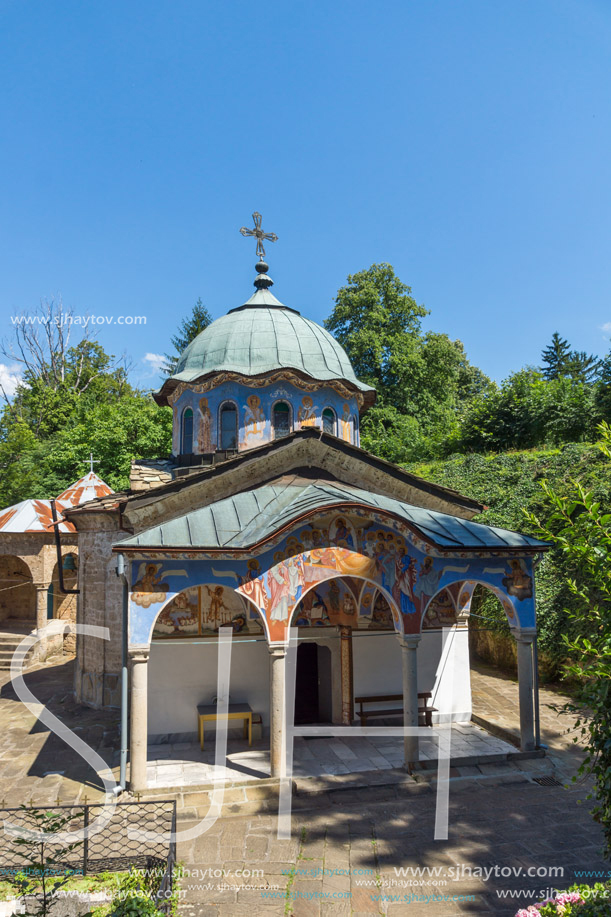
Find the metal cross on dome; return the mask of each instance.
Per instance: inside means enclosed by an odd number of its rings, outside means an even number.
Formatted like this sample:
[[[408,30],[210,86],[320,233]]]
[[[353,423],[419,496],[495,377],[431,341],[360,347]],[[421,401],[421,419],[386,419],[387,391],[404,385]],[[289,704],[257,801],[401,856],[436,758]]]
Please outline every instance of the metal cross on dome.
[[[265,257],[265,250],[263,244],[263,240],[275,242],[279,239],[275,233],[264,233],[261,227],[262,215],[256,211],[252,214],[254,223],[254,229],[250,229],[245,227],[240,228],[240,233],[244,236],[252,236],[257,239],[256,254],[261,259]]]

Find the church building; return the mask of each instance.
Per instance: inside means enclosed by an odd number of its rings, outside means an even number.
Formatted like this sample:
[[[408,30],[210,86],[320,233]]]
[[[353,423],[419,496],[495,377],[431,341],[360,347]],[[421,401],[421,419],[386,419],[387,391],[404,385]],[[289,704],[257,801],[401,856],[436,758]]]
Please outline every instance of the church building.
[[[169,460],[135,463],[132,490],[107,495],[65,511],[64,516],[79,533],[78,622],[109,627],[110,640],[84,635],[77,636],[76,698],[94,706],[120,706],[122,673],[129,672],[131,788],[145,789],[147,742],[180,741],[198,734],[197,706],[214,704],[217,690],[217,637],[220,627],[234,630],[229,704],[242,704],[261,717],[263,737],[269,737],[271,775],[281,775],[286,655],[290,627],[298,627],[296,723],[356,723],[355,698],[366,697],[372,714],[387,705],[375,698],[398,694],[406,725],[418,725],[419,694],[428,695],[434,723],[471,719],[468,631],[471,598],[478,583],[492,591],[503,605],[518,651],[522,750],[536,748],[536,682],[532,647],[536,636],[534,566],[546,545],[530,537],[474,522],[483,505],[447,488],[426,481],[360,448],[360,419],[375,401],[375,391],[357,378],[346,353],[327,331],[275,297],[264,256],[259,217],[254,215],[258,255],[254,294],[203,330],[186,349],[155,399],[173,410],[173,452]]]

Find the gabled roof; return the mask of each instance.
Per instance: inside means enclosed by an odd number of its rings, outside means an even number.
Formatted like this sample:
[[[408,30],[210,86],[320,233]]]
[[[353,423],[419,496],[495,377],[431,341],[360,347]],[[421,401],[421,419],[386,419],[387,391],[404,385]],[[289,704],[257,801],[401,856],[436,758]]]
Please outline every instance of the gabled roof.
[[[204,507],[244,490],[246,486],[255,487],[272,482],[285,475],[306,470],[309,476],[354,486],[375,494],[401,500],[414,506],[445,512],[465,518],[470,518],[484,509],[483,504],[446,487],[427,481],[334,436],[311,428],[305,428],[280,439],[240,453],[229,459],[146,491],[126,491],[92,501],[84,506],[68,510],[68,517],[78,525],[80,516],[112,512],[119,512],[121,527],[129,531],[140,531],[183,515],[187,507],[194,510]]]
[[[31,499],[23,501],[0,512],[0,533],[53,532],[51,501]],[[108,496],[114,492],[95,472],[90,472],[72,485],[56,498],[57,513],[60,518],[66,509],[75,507],[93,499]],[[59,522],[59,531],[66,534],[75,532],[77,528],[71,523],[64,519]]]
[[[135,550],[147,548],[246,550],[262,545],[277,533],[317,511],[334,508],[364,507],[390,515],[404,522],[427,542],[445,550],[546,550],[546,544],[528,536],[425,509],[334,481],[291,475],[259,487],[246,490],[148,529],[115,544],[113,550]]]

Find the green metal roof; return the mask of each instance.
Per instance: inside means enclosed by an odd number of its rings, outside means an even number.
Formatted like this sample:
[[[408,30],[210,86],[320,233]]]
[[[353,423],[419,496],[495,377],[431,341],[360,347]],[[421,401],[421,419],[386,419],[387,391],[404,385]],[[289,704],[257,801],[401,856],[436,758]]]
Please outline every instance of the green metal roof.
[[[322,327],[281,304],[269,290],[257,290],[244,306],[235,309],[213,322],[196,337],[181,355],[171,382],[192,382],[206,374],[227,371],[253,376],[284,368],[292,368],[317,381],[343,380],[361,392],[374,392],[373,388],[358,380],[347,355],[338,342]]]
[[[245,491],[151,528],[115,544],[115,548],[158,548],[169,547],[243,550],[254,546],[311,510],[320,510],[340,504],[356,503],[393,514],[417,529],[424,538],[442,548],[467,549],[526,549],[545,550],[548,545],[531,537],[411,505],[334,481],[305,479],[297,476],[287,476],[278,481]]]

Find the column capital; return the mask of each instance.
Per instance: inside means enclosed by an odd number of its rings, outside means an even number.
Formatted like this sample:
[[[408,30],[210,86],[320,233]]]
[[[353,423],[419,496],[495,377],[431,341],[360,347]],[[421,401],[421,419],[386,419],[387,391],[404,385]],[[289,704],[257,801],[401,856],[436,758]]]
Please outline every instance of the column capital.
[[[421,634],[398,634],[397,637],[402,648],[416,650],[421,640]]]
[[[131,647],[128,651],[130,661],[134,664],[141,663],[145,663],[149,661],[150,650],[150,646],[143,646],[139,647]]]
[[[515,632],[514,636],[517,642],[528,644],[533,642],[537,635],[537,628],[523,628],[520,630]]]
[[[271,644],[273,645],[268,645],[268,649],[270,656],[275,657],[282,657],[286,655],[288,648],[286,644]]]

